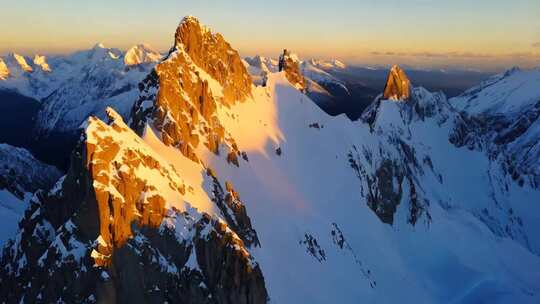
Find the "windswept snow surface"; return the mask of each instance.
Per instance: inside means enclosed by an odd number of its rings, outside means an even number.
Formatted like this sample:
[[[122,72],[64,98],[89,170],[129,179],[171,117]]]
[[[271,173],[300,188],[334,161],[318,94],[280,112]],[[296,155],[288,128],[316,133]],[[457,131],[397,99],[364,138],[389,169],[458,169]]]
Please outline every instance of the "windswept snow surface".
[[[241,161],[239,167],[228,164],[223,158],[201,148],[204,166],[213,168],[222,179],[231,182],[240,195],[260,239],[261,247],[252,251],[262,268],[272,303],[388,303],[392,302],[445,303],[471,303],[479,301],[533,303],[540,301],[540,263],[537,234],[540,194],[531,188],[515,186],[483,153],[453,146],[447,139],[454,123],[453,112],[444,98],[419,88],[412,93],[426,105],[437,103],[438,111],[434,117],[423,119],[407,113],[407,103],[382,100],[373,133],[366,123],[352,122],[344,116],[330,117],[288,83],[283,73],[269,74],[268,87],[253,87],[253,98],[230,108],[219,107],[219,117],[225,128],[236,141],[240,150],[247,152],[250,161]],[[431,167],[423,163],[415,176],[418,194],[429,200],[429,219],[425,215],[413,226],[407,222],[409,188],[404,185],[402,201],[398,207],[393,226],[385,224],[367,207],[360,180],[350,166],[348,155],[355,145],[361,151],[369,151],[357,158],[366,171],[373,171],[383,158],[399,160],[403,157],[393,144],[397,135],[412,148],[420,161],[428,154],[431,158]],[[201,187],[204,168],[185,164],[180,152],[163,147],[147,129],[146,142],[172,163],[177,162],[178,171],[185,170],[185,178],[195,187]],[[512,216],[521,216],[522,227],[511,226]]]

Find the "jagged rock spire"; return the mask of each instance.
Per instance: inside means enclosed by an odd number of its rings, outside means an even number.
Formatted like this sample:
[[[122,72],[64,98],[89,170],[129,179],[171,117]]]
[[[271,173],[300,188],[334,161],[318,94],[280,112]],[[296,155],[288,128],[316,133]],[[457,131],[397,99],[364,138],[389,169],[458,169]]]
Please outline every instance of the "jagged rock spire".
[[[306,91],[306,80],[303,75],[300,68],[300,62],[297,56],[286,49],[282,53],[279,58],[279,71],[284,71],[287,78],[290,83],[294,86],[301,91]]]
[[[226,103],[231,104],[243,100],[251,94],[251,87],[252,81],[250,76],[242,62],[241,58],[238,53],[224,38],[221,34],[212,32],[209,28],[200,23],[198,19],[192,16],[188,16],[183,18],[178,27],[175,34],[175,48],[184,50],[192,61],[199,67],[220,83],[223,87],[223,95]]]
[[[132,126],[139,134],[143,133],[146,123],[152,121],[151,125],[161,133],[162,141],[167,145],[177,147],[186,157],[198,161],[195,151],[199,144],[203,144],[210,150],[218,154],[220,145],[226,141],[225,131],[217,114],[218,105],[228,107],[248,99],[251,95],[252,81],[239,55],[219,33],[213,33],[194,17],[188,16],[181,21],[175,33],[175,43],[169,54],[140,85],[141,93],[140,99],[136,102],[132,111]],[[231,139],[228,145],[235,147]]]
[[[410,97],[411,89],[411,85],[409,80],[407,76],[403,70],[398,66],[394,65],[390,70],[384,90],[383,97],[385,99],[407,101]]]

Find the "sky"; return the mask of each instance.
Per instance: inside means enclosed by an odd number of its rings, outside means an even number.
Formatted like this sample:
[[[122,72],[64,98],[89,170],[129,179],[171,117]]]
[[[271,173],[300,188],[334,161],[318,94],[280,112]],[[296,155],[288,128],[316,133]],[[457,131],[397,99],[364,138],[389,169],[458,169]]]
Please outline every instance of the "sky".
[[[60,0],[0,0],[0,54],[16,52],[28,55],[68,53],[77,50],[89,48],[99,41],[110,47],[126,49],[135,44],[145,42],[162,51],[168,50],[173,42],[174,31],[184,15],[194,15],[214,31],[219,32],[244,56],[259,54],[275,57],[283,47],[292,50],[304,58],[313,57],[328,59],[336,58],[349,63],[372,65],[405,64],[421,67],[456,67],[476,69],[500,69],[516,65],[524,67],[540,66],[540,0],[534,0],[357,0],[281,0],[259,1],[235,0],[224,1],[156,0],[152,1],[132,0],[94,0],[90,1]]]

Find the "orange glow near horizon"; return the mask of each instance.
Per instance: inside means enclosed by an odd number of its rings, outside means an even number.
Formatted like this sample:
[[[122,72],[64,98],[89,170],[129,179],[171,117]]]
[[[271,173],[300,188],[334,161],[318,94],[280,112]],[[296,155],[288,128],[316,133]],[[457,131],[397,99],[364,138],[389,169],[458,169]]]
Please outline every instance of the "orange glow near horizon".
[[[116,1],[112,3],[102,0],[85,3],[71,1],[19,0],[5,4],[0,19],[0,55],[15,51],[26,55],[41,54],[62,54],[89,48],[97,42],[103,42],[106,46],[124,49],[143,41],[164,52],[172,46],[174,30],[184,15],[193,14],[215,31],[221,33],[244,56],[259,54],[274,57],[285,47],[294,51],[304,58],[316,57],[325,59],[336,58],[348,63],[373,65],[399,63],[423,67],[454,66],[477,68],[495,68],[516,65],[530,67],[540,65],[540,2],[532,0],[507,1],[499,0],[489,1],[490,5],[462,0],[449,3],[427,0],[396,1],[338,1],[330,4],[320,1],[299,1],[292,4],[282,0],[265,3],[243,0],[227,3],[204,1],[187,1],[180,3],[164,0],[149,3],[142,1]]]

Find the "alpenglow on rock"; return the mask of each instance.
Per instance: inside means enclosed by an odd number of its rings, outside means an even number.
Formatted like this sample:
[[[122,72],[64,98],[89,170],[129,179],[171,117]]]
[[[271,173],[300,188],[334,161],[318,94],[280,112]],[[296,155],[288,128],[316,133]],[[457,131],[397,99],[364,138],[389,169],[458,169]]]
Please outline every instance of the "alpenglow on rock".
[[[228,138],[216,111],[218,106],[229,107],[251,96],[252,81],[239,55],[219,33],[214,34],[194,17],[189,16],[183,19],[175,32],[175,44],[167,58],[157,65],[149,76],[139,84],[141,95],[132,109],[131,126],[139,135],[143,134],[147,122],[161,132],[161,139],[166,145],[176,147],[187,157],[193,160],[199,160],[194,151],[203,143],[211,151],[218,154],[220,144],[225,143],[234,150],[236,145],[232,139]]]
[[[384,90],[383,97],[385,99],[406,101],[410,98],[411,86],[410,82],[407,76],[403,70],[398,66],[394,64],[390,70]]]
[[[261,268],[249,251],[250,246],[259,246],[256,233],[252,228],[244,206],[230,183],[225,183],[225,187],[214,176],[212,184],[221,195],[213,200],[216,205],[207,207],[193,199],[193,185],[186,183],[183,175],[155,150],[129,129],[118,113],[108,107],[108,123],[92,116],[88,120],[80,141],[71,157],[71,167],[66,176],[62,177],[49,192],[37,192],[19,225],[24,228],[6,246],[0,258],[0,298],[7,303],[31,302],[102,303],[164,303],[173,299],[179,303],[265,303],[268,297]]]
[[[286,48],[279,58],[279,71],[285,71],[285,76],[286,74],[287,79],[294,87],[303,92],[306,90],[306,80],[303,75],[300,68],[300,61],[297,55],[289,52]]]

